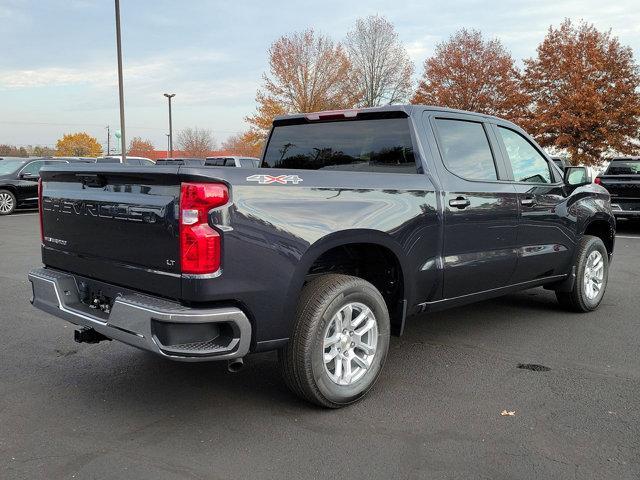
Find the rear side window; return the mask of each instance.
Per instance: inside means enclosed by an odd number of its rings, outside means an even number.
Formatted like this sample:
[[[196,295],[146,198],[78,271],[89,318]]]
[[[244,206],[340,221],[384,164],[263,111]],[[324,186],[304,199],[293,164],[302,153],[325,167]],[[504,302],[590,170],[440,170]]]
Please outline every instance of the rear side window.
[[[245,158],[241,158],[243,159],[239,159],[240,165],[241,167],[246,168],[256,168],[259,166],[259,162],[257,160]]]
[[[509,160],[511,164],[515,181],[519,182],[536,183],[551,183],[552,179],[549,165],[544,157],[520,134],[512,130],[502,127],[498,127],[501,136],[505,146]]]
[[[209,158],[205,160],[205,165],[210,166],[224,166],[225,162],[225,158]]]
[[[408,118],[387,118],[380,119],[357,120],[276,126],[273,131],[266,150],[262,167],[293,169],[328,170],[385,173],[417,173],[417,169],[412,145]]]
[[[441,145],[441,152],[447,169],[453,173],[465,179],[478,181],[487,180],[497,180],[497,172],[493,156],[486,133],[482,124],[477,122],[441,118],[435,120]]]

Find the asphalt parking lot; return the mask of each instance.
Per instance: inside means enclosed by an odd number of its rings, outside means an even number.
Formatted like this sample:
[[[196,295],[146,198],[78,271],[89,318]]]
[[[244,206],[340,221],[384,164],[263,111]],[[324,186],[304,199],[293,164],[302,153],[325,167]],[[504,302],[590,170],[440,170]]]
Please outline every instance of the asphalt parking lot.
[[[640,477],[640,228],[621,224],[607,294],[599,311],[584,315],[561,312],[552,293],[541,288],[412,320],[401,339],[393,339],[385,370],[373,391],[360,404],[334,412],[311,407],[289,393],[279,378],[274,353],[249,357],[244,371],[229,375],[224,364],[176,364],[112,341],[91,345],[73,343],[73,327],[29,306],[28,268],[39,264],[39,239],[37,215],[28,212],[0,218],[0,319],[2,323],[2,353],[0,357],[0,479],[103,479],[344,478],[472,478],[505,479],[533,478],[636,479]],[[539,364],[551,368],[545,372],[520,369],[517,364]],[[502,410],[515,411],[515,416],[500,416]]]

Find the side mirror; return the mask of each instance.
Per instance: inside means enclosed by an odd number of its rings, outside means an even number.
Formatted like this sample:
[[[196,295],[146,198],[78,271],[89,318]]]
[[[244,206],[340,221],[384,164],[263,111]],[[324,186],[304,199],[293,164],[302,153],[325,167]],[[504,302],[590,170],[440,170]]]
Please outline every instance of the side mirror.
[[[21,179],[30,180],[34,180],[39,178],[39,176],[34,174],[25,172],[26,173],[22,173],[20,176]]]
[[[591,183],[588,172],[587,168],[583,166],[567,166],[564,171],[564,181],[567,186],[573,187],[577,187],[590,184]]]

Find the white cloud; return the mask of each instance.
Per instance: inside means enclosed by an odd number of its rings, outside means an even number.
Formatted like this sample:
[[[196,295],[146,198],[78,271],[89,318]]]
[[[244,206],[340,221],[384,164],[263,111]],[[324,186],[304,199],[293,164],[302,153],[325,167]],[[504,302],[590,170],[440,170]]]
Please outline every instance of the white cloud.
[[[83,64],[76,67],[58,67],[48,66],[32,69],[17,69],[0,72],[0,89],[27,88],[39,87],[84,85],[96,87],[112,87],[118,84],[115,57],[111,62],[89,63]],[[134,85],[142,82],[148,84],[163,79],[174,79],[178,76],[188,74],[190,67],[198,67],[227,61],[228,57],[227,53],[209,50],[205,51],[184,52],[168,54],[161,57],[153,57],[143,61],[124,62],[123,69],[126,84]]]

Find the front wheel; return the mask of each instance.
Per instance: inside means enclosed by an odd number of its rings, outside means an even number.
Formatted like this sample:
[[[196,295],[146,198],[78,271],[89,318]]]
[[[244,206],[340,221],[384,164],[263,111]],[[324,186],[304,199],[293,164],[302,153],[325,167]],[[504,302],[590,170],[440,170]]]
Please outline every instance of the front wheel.
[[[600,304],[603,298],[608,281],[608,274],[609,262],[608,253],[604,244],[600,238],[592,236],[584,236],[580,241],[577,248],[576,279],[571,292],[556,292],[559,303],[566,308],[578,312],[586,312],[595,310]]]
[[[305,285],[298,304],[296,323],[288,345],[279,351],[279,360],[284,379],[289,388],[300,397],[324,407],[337,408],[353,403],[362,398],[375,383],[385,361],[389,346],[390,324],[386,303],[377,289],[370,283],[360,278],[346,275],[328,274],[314,279]]]
[[[7,190],[0,190],[0,215],[8,215],[14,212],[17,205],[16,197],[11,191]]]

